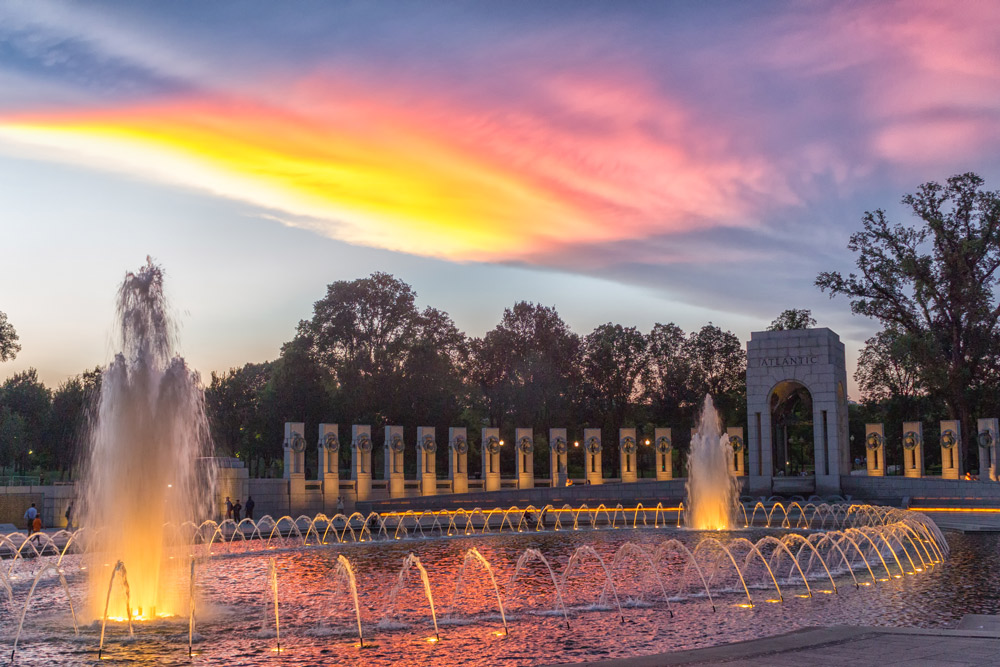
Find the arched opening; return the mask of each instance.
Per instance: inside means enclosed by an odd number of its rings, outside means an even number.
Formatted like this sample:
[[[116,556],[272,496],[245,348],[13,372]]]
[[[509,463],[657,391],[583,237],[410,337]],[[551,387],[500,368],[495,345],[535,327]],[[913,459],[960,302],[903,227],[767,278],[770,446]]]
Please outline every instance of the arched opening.
[[[772,429],[772,460],[774,464],[773,475],[780,477],[811,476],[815,474],[815,450],[814,445],[813,402],[811,394],[807,388],[799,382],[788,380],[777,384],[771,392],[769,401]]]

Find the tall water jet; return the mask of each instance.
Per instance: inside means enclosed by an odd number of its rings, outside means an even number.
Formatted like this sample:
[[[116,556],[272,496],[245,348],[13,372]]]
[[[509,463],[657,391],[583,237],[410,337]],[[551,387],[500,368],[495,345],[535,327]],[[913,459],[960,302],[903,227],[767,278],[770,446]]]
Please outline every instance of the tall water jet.
[[[696,431],[692,436],[684,505],[685,523],[689,528],[705,530],[725,530],[734,527],[736,506],[739,498],[738,481],[730,474],[728,457],[734,456],[728,438],[722,431],[718,414],[710,396],[706,394]]]
[[[174,334],[163,289],[163,272],[147,258],[147,264],[134,273],[127,273],[118,293],[117,309],[120,351],[102,374],[100,392],[93,410],[89,433],[89,459],[84,462],[82,522],[91,537],[90,550],[96,554],[91,573],[90,599],[95,618],[103,609],[102,589],[106,592],[108,569],[102,565],[122,561],[128,569],[133,613],[138,619],[184,611],[184,590],[164,585],[165,524],[195,519],[210,510],[215,471],[209,464],[210,441],[200,380],[173,351]],[[110,617],[127,617],[124,599],[111,599]]]

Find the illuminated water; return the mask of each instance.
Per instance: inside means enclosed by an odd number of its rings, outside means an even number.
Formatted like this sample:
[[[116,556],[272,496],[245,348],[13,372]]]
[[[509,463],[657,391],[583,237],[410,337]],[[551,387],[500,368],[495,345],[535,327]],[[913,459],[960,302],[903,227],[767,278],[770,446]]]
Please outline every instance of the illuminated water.
[[[702,530],[719,530],[730,529],[736,525],[735,512],[739,496],[738,481],[729,472],[729,460],[733,455],[733,450],[722,428],[711,397],[706,394],[697,429],[692,435],[690,454],[688,460],[688,476],[686,484],[685,511],[685,525]]]
[[[908,549],[920,572],[913,571],[897,542],[900,568],[885,548],[887,565],[874,567],[875,582],[859,567],[851,574],[831,562],[836,593],[818,563],[801,556],[809,588],[774,551],[767,552],[781,589],[781,603],[768,576],[738,544],[764,544],[769,536],[818,534],[794,529],[699,532],[662,527],[591,529],[424,538],[323,545],[296,535],[263,540],[195,545],[189,551],[196,554],[197,625],[193,661],[188,662],[188,610],[176,618],[137,624],[135,638],[129,638],[125,622],[109,622],[103,664],[267,664],[277,655],[271,560],[277,582],[282,662],[288,664],[454,665],[541,664],[626,656],[698,647],[776,634],[804,626],[839,624],[943,626],[968,613],[996,613],[1000,604],[1000,577],[979,565],[1000,546],[997,537],[950,536],[951,556],[942,564],[920,566],[919,547]],[[46,575],[30,605],[16,661],[22,665],[95,661],[100,624],[85,625],[76,637],[58,577]],[[33,574],[55,558],[46,556],[0,563],[12,575],[13,601],[0,591],[0,641],[9,646]],[[76,600],[86,597],[87,558],[68,554],[61,564]],[[711,603],[676,546],[663,550],[673,539],[697,554],[711,582]],[[715,539],[732,547],[747,579],[752,609],[746,593],[712,544]],[[190,587],[189,567],[173,568],[165,587],[184,592]],[[367,649],[359,649],[359,615]],[[415,559],[426,569],[427,593]],[[174,556],[188,566],[192,560],[183,554]],[[655,554],[652,569],[642,554]],[[511,633],[505,635],[501,604]],[[109,576],[113,564],[98,569]]]
[[[134,613],[139,616],[180,612],[184,607],[172,588],[161,586],[166,568],[163,523],[179,523],[205,514],[213,483],[212,471],[201,464],[209,451],[203,394],[196,374],[188,369],[183,359],[174,355],[173,333],[163,289],[163,276],[159,267],[149,263],[136,272],[127,274],[118,293],[119,352],[103,374],[100,394],[89,433],[89,455],[83,479],[80,525],[88,526],[86,538],[126,564]],[[102,614],[109,581],[95,568],[87,607],[93,617]],[[112,596],[112,615],[125,616],[124,597]]]

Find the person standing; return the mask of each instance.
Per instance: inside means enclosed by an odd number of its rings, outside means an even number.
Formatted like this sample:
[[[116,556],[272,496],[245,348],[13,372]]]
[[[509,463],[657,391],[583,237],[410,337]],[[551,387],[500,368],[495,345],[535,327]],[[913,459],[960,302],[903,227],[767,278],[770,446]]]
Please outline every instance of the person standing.
[[[32,531],[33,527],[34,520],[38,517],[38,511],[36,507],[35,503],[32,503],[25,513],[24,518],[26,523],[26,527],[30,535]]]
[[[343,514],[345,509],[344,503],[342,498],[338,496],[337,503],[337,513],[339,514]]]
[[[245,515],[247,519],[253,520],[253,513],[255,504],[253,500],[252,496],[248,496],[248,498],[245,507]]]
[[[225,505],[226,503],[226,519],[233,519],[233,504],[227,495]]]
[[[72,533],[73,529],[72,517],[73,513],[73,501],[71,501],[65,513],[66,525],[66,530]]]
[[[240,523],[241,517],[242,506],[240,502],[238,498],[233,506],[233,518],[236,523]]]

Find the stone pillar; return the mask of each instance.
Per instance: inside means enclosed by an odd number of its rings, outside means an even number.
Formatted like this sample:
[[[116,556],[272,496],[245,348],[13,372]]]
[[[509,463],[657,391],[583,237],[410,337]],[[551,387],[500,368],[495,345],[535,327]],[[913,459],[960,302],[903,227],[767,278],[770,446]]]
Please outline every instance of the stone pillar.
[[[336,498],[340,497],[339,480],[339,429],[337,424],[319,424],[318,452],[319,470],[319,479],[324,496],[324,510],[331,506],[335,507]]]
[[[516,448],[517,476],[519,489],[529,489],[534,488],[534,457],[533,453],[534,449],[533,436],[532,428],[517,428],[515,432]]]
[[[385,458],[385,477],[387,481],[390,498],[399,498],[405,496],[405,484],[404,461],[405,444],[403,434],[403,426],[385,426],[385,442],[384,446]]]
[[[303,435],[304,431],[304,423],[296,422],[286,422],[284,426],[284,439],[283,443],[284,457],[284,479],[291,479],[297,476],[304,479],[304,460],[305,440]]]
[[[632,428],[620,428],[619,433],[620,475],[622,483],[634,483],[638,480],[636,429]]]
[[[288,482],[288,492],[290,507],[302,506],[305,496],[304,453],[306,445],[304,437],[304,423],[298,422],[285,422],[283,447],[284,451],[284,477]],[[246,501],[243,497],[240,501]]]
[[[602,446],[601,437],[601,430],[594,428],[584,429],[585,463],[586,479],[589,484],[594,485],[603,484]]]
[[[903,422],[903,462],[904,476],[908,478],[921,478],[924,473],[923,440],[922,422]]]
[[[959,457],[961,434],[961,425],[959,420],[944,420],[940,421],[941,436],[940,441],[942,457],[942,479],[959,479],[960,465]]]
[[[468,493],[468,449],[467,430],[463,427],[451,427],[449,431],[449,478],[452,482],[452,493]]]
[[[885,460],[884,433],[883,424],[866,424],[866,434],[865,439],[867,463],[867,470],[868,476],[880,477],[885,475]]]
[[[366,501],[371,497],[372,475],[372,448],[371,429],[370,425],[352,425],[352,478],[355,482],[356,494],[356,501]]]
[[[500,459],[501,442],[498,428],[483,428],[481,445],[482,461],[482,475],[484,482],[484,490],[488,492],[501,490]]]
[[[728,437],[731,450],[729,458],[730,462],[730,473],[735,476],[742,476],[746,474],[745,463],[745,450],[744,431],[742,427],[728,427],[726,432]]]
[[[983,418],[977,420],[977,439],[979,447],[979,480],[982,482],[997,481],[997,449],[998,419],[994,418]]]
[[[418,465],[417,472],[417,478],[420,483],[420,492],[422,496],[434,496],[437,492],[436,461],[436,443],[434,427],[418,427],[416,448]]]
[[[568,452],[567,430],[564,428],[549,428],[549,435],[550,461],[550,483],[553,488],[565,487],[568,479],[568,472],[567,468]]]
[[[668,428],[655,428],[654,433],[654,444],[656,456],[656,479],[660,481],[672,479],[672,453],[673,449],[672,440],[672,429]]]

